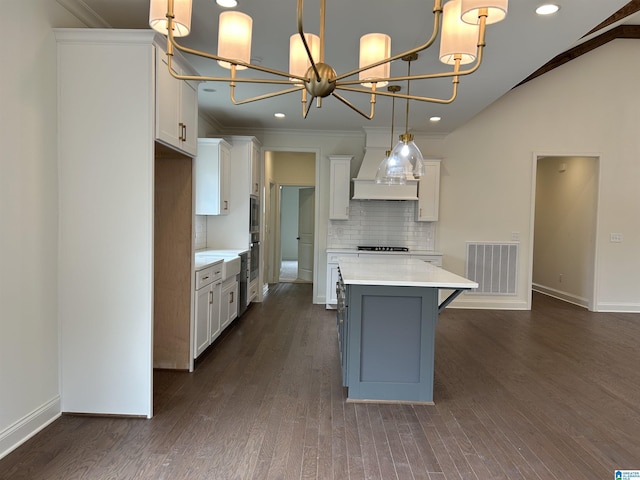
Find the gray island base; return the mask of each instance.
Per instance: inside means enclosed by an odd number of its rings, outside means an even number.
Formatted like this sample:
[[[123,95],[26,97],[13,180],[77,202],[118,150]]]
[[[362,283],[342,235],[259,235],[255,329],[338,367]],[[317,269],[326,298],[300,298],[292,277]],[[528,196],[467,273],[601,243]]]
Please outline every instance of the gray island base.
[[[346,258],[339,261],[340,279],[337,286],[338,294],[337,323],[344,386],[348,387],[348,401],[359,402],[377,402],[433,404],[433,396],[435,329],[439,312],[463,291],[477,287],[476,283],[430,264],[419,260]],[[439,289],[446,289],[454,291],[439,305]]]

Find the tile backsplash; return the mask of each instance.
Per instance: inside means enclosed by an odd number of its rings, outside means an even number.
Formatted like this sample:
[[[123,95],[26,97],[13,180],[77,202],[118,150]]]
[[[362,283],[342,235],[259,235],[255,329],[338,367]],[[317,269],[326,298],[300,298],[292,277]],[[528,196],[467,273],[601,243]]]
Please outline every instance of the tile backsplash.
[[[435,222],[415,222],[416,201],[408,201],[356,200],[350,200],[349,220],[330,220],[328,226],[327,248],[353,248],[359,245],[386,246],[394,246],[407,247],[411,250],[435,250]]]
[[[194,248],[197,250],[202,249],[207,247],[207,216],[203,215],[195,215],[195,235]]]

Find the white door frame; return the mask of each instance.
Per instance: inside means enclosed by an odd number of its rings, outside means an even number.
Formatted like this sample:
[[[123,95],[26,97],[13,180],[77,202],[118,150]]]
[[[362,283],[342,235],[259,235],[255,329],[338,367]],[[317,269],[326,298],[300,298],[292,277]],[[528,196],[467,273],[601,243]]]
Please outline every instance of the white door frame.
[[[315,153],[315,185],[305,185],[308,186],[314,186],[316,190],[316,198],[314,216],[314,262],[313,285],[313,296],[314,302],[318,295],[317,290],[319,286],[318,273],[319,269],[317,268],[319,264],[320,254],[318,249],[319,241],[319,221],[320,213],[319,208],[320,204],[318,194],[321,190],[321,186],[320,179],[321,175],[320,166],[320,160],[321,156],[319,148],[290,147],[282,146],[283,147],[273,146],[269,147],[263,146],[261,158],[262,163],[261,167],[263,182],[267,184],[274,179],[266,179],[264,176],[264,164],[265,152],[290,152],[311,153]],[[276,217],[279,217],[279,197],[277,203],[277,213]],[[276,232],[270,232],[271,237],[268,241],[272,241]],[[280,184],[275,184],[279,196],[279,188]],[[279,242],[276,250],[279,252]],[[277,235],[279,236],[279,224]],[[278,266],[280,261],[278,257]]]
[[[532,157],[532,180],[531,199],[530,222],[530,236],[529,240],[530,250],[528,266],[529,267],[528,284],[528,293],[527,304],[529,311],[531,308],[532,300],[534,248],[535,213],[536,201],[537,171],[539,159],[546,157],[588,157],[596,159],[596,170],[598,177],[597,182],[596,201],[595,224],[593,235],[593,272],[591,297],[589,300],[588,310],[597,312],[598,286],[598,241],[600,202],[602,153],[586,152],[573,153],[561,152],[533,152]]]

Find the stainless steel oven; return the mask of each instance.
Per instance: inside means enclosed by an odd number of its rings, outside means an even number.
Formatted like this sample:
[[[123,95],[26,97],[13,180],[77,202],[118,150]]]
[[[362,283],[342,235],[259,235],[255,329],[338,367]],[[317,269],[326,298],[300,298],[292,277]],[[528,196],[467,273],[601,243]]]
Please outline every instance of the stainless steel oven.
[[[248,283],[249,279],[248,277],[249,273],[248,268],[248,252],[244,252],[239,255],[241,264],[239,278],[239,287],[238,318],[246,311],[248,303]]]
[[[251,195],[250,198],[249,226],[249,230],[252,235],[259,232],[260,228],[260,206],[259,197]]]
[[[260,251],[260,242],[259,233],[255,232],[256,233],[251,233],[251,239],[249,255],[250,255],[250,262],[249,282],[250,282],[257,278],[259,273]]]

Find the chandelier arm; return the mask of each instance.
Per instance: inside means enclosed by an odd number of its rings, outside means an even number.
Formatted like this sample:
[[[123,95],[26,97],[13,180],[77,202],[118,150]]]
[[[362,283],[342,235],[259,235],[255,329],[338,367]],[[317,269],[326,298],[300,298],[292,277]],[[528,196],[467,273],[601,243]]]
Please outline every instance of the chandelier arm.
[[[425,43],[417,47],[381,60],[372,64],[338,75],[335,80],[335,83],[343,79],[357,74],[365,70],[379,66],[420,52],[430,47],[435,41],[441,29],[441,21],[443,8],[442,5],[442,0],[434,0],[434,6],[433,10],[434,18],[434,24],[431,36]],[[378,81],[390,81],[390,79],[381,79]],[[352,83],[360,83],[360,81],[355,81]]]
[[[374,79],[370,80],[373,84],[377,80],[391,83],[409,80],[421,80],[439,78],[455,77],[469,75],[477,71],[481,64],[483,56],[483,47],[479,45],[477,58],[473,67],[466,70],[458,70],[454,69],[453,71],[425,74],[421,74],[409,76],[401,76],[382,79]],[[359,80],[348,80],[346,81],[336,82],[336,88],[342,88],[349,85],[356,85],[362,82]],[[394,96],[394,94],[386,93],[377,90],[377,94],[389,96]],[[357,90],[363,92],[370,93],[370,90]],[[401,97],[402,93],[397,96]]]
[[[234,105],[241,105],[261,100],[283,95],[290,93],[297,92],[305,87],[299,86],[279,91],[248,98],[243,100],[235,100],[235,86],[232,82],[230,85],[230,96],[231,100]]]
[[[219,56],[180,45],[175,39],[172,26],[173,18],[173,14],[171,18],[167,12],[168,24],[168,30],[167,55],[173,55],[172,47],[182,52],[213,60],[227,62],[233,65],[239,65],[251,69],[278,76],[284,77],[288,79],[291,78],[308,82],[308,78],[291,74],[291,73],[269,68]],[[252,79],[237,79],[237,81],[253,83],[281,83],[288,84],[292,83],[291,81],[271,82],[264,82],[260,80]],[[229,81],[229,78],[219,77],[208,77],[206,81]],[[204,76],[195,76],[195,78],[189,78],[189,80],[205,80]]]
[[[312,96],[308,103],[309,104],[303,104],[303,118],[306,119],[314,100],[317,97],[313,96]]]
[[[171,56],[168,55],[168,66],[169,72],[175,79],[190,81],[211,81],[249,83],[277,84],[284,85],[293,85],[294,82],[286,80],[263,79],[257,78],[244,78],[222,77],[195,75],[185,75],[176,73],[171,66]],[[298,88],[304,88],[303,85]]]
[[[367,119],[371,120],[374,116],[375,112],[375,100],[371,102],[371,107],[370,112],[368,115],[359,109],[346,99],[334,91],[332,95],[349,107],[353,110],[361,115]],[[369,94],[371,93],[365,90],[360,90]]]
[[[300,37],[308,57],[308,58],[316,76],[317,81],[320,82],[321,78],[304,34],[303,21],[303,13],[304,5],[303,7],[304,0],[298,0],[297,5],[297,19],[298,33]],[[320,41],[321,55],[321,61],[323,61],[324,51],[324,38],[322,37]],[[324,11],[322,8],[324,5],[324,0],[322,0],[321,7],[321,18]]]
[[[425,102],[443,104],[448,104],[453,102],[457,95],[457,89],[458,81],[456,76],[452,81],[453,87],[453,95],[448,99],[442,99],[412,95],[391,93],[379,91],[375,94],[388,97],[392,97]],[[371,94],[371,91],[361,88],[342,86],[337,86],[336,90],[340,90],[360,93]],[[333,94],[336,95],[335,90]]]

